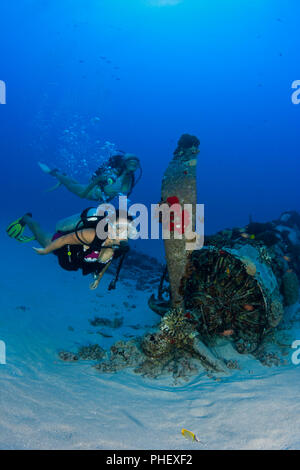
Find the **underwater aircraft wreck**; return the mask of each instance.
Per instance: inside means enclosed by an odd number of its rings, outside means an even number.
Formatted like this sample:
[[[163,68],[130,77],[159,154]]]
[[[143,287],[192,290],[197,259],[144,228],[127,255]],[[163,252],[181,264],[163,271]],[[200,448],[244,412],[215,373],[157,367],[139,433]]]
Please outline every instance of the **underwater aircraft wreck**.
[[[239,353],[255,353],[260,347],[268,336],[280,323],[283,318],[285,307],[296,303],[299,298],[300,254],[300,215],[295,212],[285,212],[278,220],[267,223],[255,223],[251,219],[246,227],[223,230],[214,235],[205,237],[204,248],[190,252],[182,249],[179,255],[179,240],[165,240],[167,267],[162,277],[157,296],[152,295],[148,304],[157,314],[169,316],[169,308],[173,309],[172,315],[176,317],[176,302],[180,299],[180,311],[184,311],[184,316],[195,329],[206,346],[214,343],[214,339],[223,336],[230,337]],[[181,204],[185,202],[187,186],[172,176],[174,165],[170,164],[162,183],[162,198],[170,197],[170,194],[176,194]],[[194,153],[192,148],[181,149],[181,157],[184,161]],[[189,197],[196,203],[195,182]],[[178,160],[178,152],[174,153],[174,160]],[[196,350],[200,348],[198,339]],[[190,137],[191,142],[196,138]]]
[[[278,220],[267,223],[255,223],[251,219],[246,227],[227,229],[206,238],[202,250],[185,251],[183,244],[176,240],[165,240],[167,267],[162,277],[157,296],[152,295],[148,305],[157,313],[169,317],[171,307],[172,317],[184,316],[200,335],[195,347],[200,354],[202,341],[208,345],[221,335],[230,337],[239,353],[251,353],[255,354],[268,336],[282,321],[285,307],[296,303],[299,297],[300,253],[300,215],[295,212],[285,212]],[[175,193],[181,204],[187,200],[186,190],[191,188],[191,183],[187,186],[177,179],[173,161],[166,172],[162,186],[162,199]],[[189,155],[193,158],[194,148],[181,149],[181,158],[185,163]],[[196,200],[195,181],[189,195],[194,205]],[[174,161],[178,161],[178,152],[174,153]],[[167,319],[163,319],[163,331]],[[179,298],[180,308],[176,307]],[[183,164],[177,163],[177,169]],[[189,137],[191,142],[196,138]],[[216,368],[220,368],[219,361]]]
[[[109,357],[94,366],[102,372],[112,372],[128,367],[145,376],[156,377],[166,373],[171,374],[176,378],[197,373],[197,364],[209,373],[225,373],[233,366],[232,361],[227,361],[216,352],[215,346],[220,338],[227,338],[240,354],[251,354],[260,360],[274,339],[274,333],[284,319],[285,308],[296,303],[299,299],[300,255],[300,215],[295,212],[284,212],[278,220],[266,223],[249,222],[247,226],[227,229],[206,237],[202,249],[187,250],[187,242],[192,241],[185,231],[183,214],[186,203],[195,208],[197,202],[196,179],[197,158],[200,142],[196,137],[184,134],[181,138],[162,180],[161,204],[181,206],[181,237],[176,237],[176,225],[172,216],[169,220],[170,237],[164,240],[167,265],[162,274],[157,294],[151,296],[148,303],[151,309],[162,317],[160,322],[143,336],[129,341],[119,341],[111,347]],[[195,213],[193,209],[190,222],[192,230],[189,234],[195,232]]]

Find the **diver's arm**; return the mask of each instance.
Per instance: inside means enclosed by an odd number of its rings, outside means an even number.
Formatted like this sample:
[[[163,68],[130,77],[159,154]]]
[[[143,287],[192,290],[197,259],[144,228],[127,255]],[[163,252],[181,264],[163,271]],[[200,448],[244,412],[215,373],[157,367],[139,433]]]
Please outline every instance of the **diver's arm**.
[[[101,176],[96,177],[88,184],[83,192],[81,197],[84,198],[85,198],[88,196],[89,192],[93,190],[103,179],[103,175],[99,175]]]
[[[126,195],[126,194],[130,193],[131,189],[132,189],[133,181],[132,175],[131,173],[123,172],[115,181],[113,184],[107,185],[104,188],[105,195],[109,196],[111,199],[121,193],[122,194]]]
[[[86,229],[78,232],[78,236],[80,239],[80,241],[77,237],[75,232],[63,236],[50,243],[47,247],[43,248],[33,248],[36,252],[41,255],[45,255],[57,250],[61,248],[66,245],[81,245],[88,244],[92,243],[95,237],[95,233],[96,233],[94,229]]]
[[[120,242],[115,240],[110,240],[108,237],[103,244],[103,248],[100,252],[98,259],[99,264],[100,263],[105,265],[99,274],[90,286],[90,290],[96,290],[103,276],[111,264],[114,257],[115,250],[119,245],[120,247]]]
[[[111,262],[114,256],[115,249],[119,248],[120,242],[117,240],[113,240],[107,237],[102,246],[103,247],[99,253],[98,262],[104,264]]]
[[[127,194],[131,192],[133,186],[134,178],[134,177],[132,172],[125,172],[123,176],[122,185],[122,193]]]
[[[93,283],[90,284],[90,289],[93,290],[97,289],[98,286],[102,278],[106,271],[109,267],[112,261],[113,260],[111,260],[107,262],[107,263],[104,267],[100,273],[93,282]]]
[[[92,196],[92,199],[94,199],[92,191],[93,191],[96,186],[98,186],[97,191],[97,200],[98,200],[102,199],[105,195],[105,191],[103,192],[101,188],[105,183],[107,180],[107,173],[103,172],[93,177],[89,184],[86,186],[83,192],[81,197],[86,198],[88,198],[88,196]]]

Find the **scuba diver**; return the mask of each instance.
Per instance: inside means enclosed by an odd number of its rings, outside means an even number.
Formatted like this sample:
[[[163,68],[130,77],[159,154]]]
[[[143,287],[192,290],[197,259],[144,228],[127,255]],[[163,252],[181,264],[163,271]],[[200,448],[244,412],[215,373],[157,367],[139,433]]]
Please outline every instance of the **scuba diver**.
[[[109,290],[115,288],[124,258],[129,250],[128,238],[133,236],[136,232],[131,223],[134,219],[129,215],[121,216],[117,209],[115,219],[111,219],[108,215],[89,217],[87,208],[82,214],[79,222],[75,230],[71,232],[57,232],[52,235],[44,231],[38,223],[32,219],[32,214],[28,213],[9,225],[7,229],[7,234],[12,238],[20,242],[25,243],[36,239],[42,248],[34,248],[35,252],[41,255],[52,253],[57,256],[59,264],[63,269],[70,271],[75,271],[82,270],[82,275],[93,274],[95,279],[89,288],[93,290],[97,288],[104,274],[114,259],[120,258],[120,260],[115,277],[110,284]],[[34,237],[28,237],[23,235],[26,225],[32,233]],[[104,230],[100,235],[97,229],[98,225],[101,221],[103,222]]]
[[[134,187],[140,179],[142,175],[141,165],[138,157],[133,154],[120,152],[116,152],[94,172],[90,181],[88,184],[82,184],[62,173],[57,169],[50,169],[46,164],[38,163],[43,172],[56,178],[58,182],[51,190],[63,185],[71,192],[81,198],[96,201],[99,203],[108,202],[116,196],[120,194],[128,196],[130,195]],[[137,180],[135,180],[135,173],[139,168],[140,174]]]
[[[52,190],[64,184],[67,189],[80,197],[96,201],[100,203],[111,201],[115,197],[119,195],[129,196],[133,189],[140,179],[142,175],[142,171],[139,159],[133,154],[123,153],[119,151],[114,154],[96,170],[92,176],[90,183],[86,185],[79,183],[73,179],[63,174],[56,169],[52,170],[45,164],[39,163],[40,168],[46,173],[51,175],[57,178],[58,184]],[[76,214],[58,222],[56,226],[56,231],[59,232],[73,231],[80,219],[80,214]],[[139,169],[140,171],[139,177],[135,181],[135,172]]]

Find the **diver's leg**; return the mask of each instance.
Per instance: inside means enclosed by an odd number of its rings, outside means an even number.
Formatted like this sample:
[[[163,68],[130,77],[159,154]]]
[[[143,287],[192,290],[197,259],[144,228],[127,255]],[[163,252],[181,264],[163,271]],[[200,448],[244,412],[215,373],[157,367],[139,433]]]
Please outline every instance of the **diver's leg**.
[[[87,185],[79,184],[76,180],[56,171],[54,175],[58,180],[61,183],[71,192],[80,197],[83,197],[85,191],[87,187]]]
[[[81,214],[79,213],[64,219],[63,219],[56,224],[56,231],[59,232],[70,232],[75,231],[76,228],[78,224],[82,219],[81,218]],[[97,208],[90,208],[87,213],[88,218],[89,217],[93,217],[97,216]],[[82,226],[78,228],[82,229]]]
[[[69,177],[63,173],[62,173],[57,169],[52,169],[47,165],[43,163],[39,162],[38,164],[43,172],[54,177],[71,192],[75,194],[80,197],[84,197],[84,194],[88,186],[86,185],[79,184],[75,179]]]
[[[76,214],[74,215],[59,221],[56,225],[56,231],[59,232],[71,232],[75,230],[77,225],[80,220],[80,214]]]
[[[51,243],[52,238],[51,234],[48,233],[43,230],[37,222],[33,220],[30,216],[26,215],[22,218],[26,224],[35,237],[39,244],[43,247],[45,247]]]

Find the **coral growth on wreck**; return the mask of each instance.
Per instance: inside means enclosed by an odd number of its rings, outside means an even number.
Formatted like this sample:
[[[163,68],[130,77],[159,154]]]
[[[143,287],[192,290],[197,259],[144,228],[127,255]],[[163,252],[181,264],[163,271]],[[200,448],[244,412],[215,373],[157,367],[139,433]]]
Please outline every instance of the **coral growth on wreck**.
[[[182,156],[187,150],[191,149],[192,152],[197,153],[200,143],[199,139],[195,136],[194,136],[187,134],[183,134],[179,140],[177,146],[176,150],[174,152],[174,156]]]
[[[155,333],[150,333],[145,336],[142,342],[142,349],[147,356],[151,358],[157,358],[171,354],[176,350],[191,349],[193,345],[193,341],[196,335],[195,327],[190,322],[186,313],[181,307],[177,309],[171,309],[162,319],[159,330]]]
[[[148,377],[155,378],[165,374],[172,375],[176,382],[181,378],[186,379],[197,372],[201,364],[199,357],[193,349],[194,339],[196,335],[195,327],[190,321],[183,309],[171,309],[168,313],[161,321],[158,330],[155,332],[146,334],[141,340],[137,338],[127,342],[119,341],[110,348],[109,358],[94,366],[96,369],[102,372],[109,373],[115,372],[127,368],[133,368],[135,373]]]

